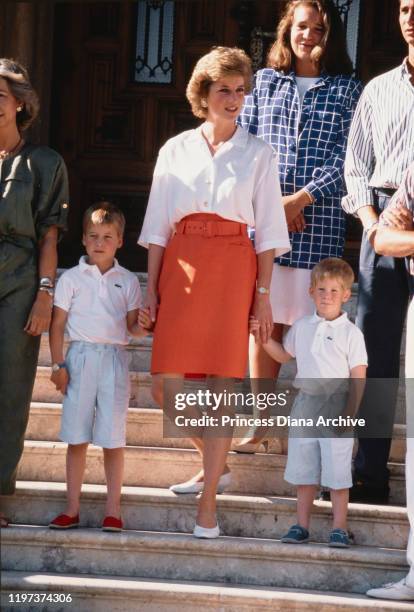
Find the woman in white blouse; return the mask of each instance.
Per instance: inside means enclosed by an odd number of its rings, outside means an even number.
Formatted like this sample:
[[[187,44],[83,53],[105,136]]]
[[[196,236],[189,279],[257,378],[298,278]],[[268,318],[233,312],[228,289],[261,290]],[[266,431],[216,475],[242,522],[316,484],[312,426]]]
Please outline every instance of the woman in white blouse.
[[[236,120],[243,106],[245,93],[251,89],[251,61],[241,49],[217,47],[198,61],[188,85],[187,94],[193,113],[204,121],[200,127],[182,133],[166,142],[159,152],[147,210],[139,243],[149,249],[147,302],[155,327],[151,370],[153,375],[153,396],[167,412],[171,406],[164,405],[164,383],[167,378],[179,389],[184,377],[195,373],[205,375],[216,389],[224,379],[243,378],[246,372],[248,348],[248,319],[251,312],[260,322],[260,334],[262,341],[268,338],[272,328],[272,314],[268,297],[274,256],[286,253],[290,247],[282,203],[275,155],[270,146],[236,125]],[[231,440],[231,431],[216,430],[211,426],[198,430],[191,440],[203,457],[203,469],[190,481],[171,487],[176,493],[195,493],[201,491],[194,535],[198,537],[218,538],[219,530],[216,518],[216,492],[229,486],[231,478],[226,459]],[[247,234],[247,225],[255,228],[255,252]],[[201,417],[197,409],[185,413]]]

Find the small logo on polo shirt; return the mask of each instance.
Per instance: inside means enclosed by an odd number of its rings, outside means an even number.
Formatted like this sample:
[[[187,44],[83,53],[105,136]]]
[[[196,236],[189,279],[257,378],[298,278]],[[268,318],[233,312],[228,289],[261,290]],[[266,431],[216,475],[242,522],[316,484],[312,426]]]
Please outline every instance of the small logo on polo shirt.
[[[334,339],[330,336],[327,336],[327,339],[332,341]]]
[[[122,288],[122,285],[115,283],[114,286],[118,288]]]

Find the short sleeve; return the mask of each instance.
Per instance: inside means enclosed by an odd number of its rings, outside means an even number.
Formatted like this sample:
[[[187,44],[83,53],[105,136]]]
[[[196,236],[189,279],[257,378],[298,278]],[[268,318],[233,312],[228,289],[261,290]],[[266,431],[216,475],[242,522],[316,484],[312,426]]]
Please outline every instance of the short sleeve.
[[[278,170],[278,165],[276,155],[269,146],[262,153],[262,159],[260,165],[260,172],[254,192],[253,199],[253,203],[255,219],[255,244],[256,252],[260,253],[268,250],[275,249],[275,256],[279,256],[284,254],[291,249],[285,215],[282,203],[282,198]]]
[[[73,297],[73,285],[71,281],[70,276],[65,272],[58,280],[55,288],[54,299],[54,305],[62,309],[67,312],[69,312],[71,305]]]
[[[152,184],[147,208],[141,233],[137,243],[146,248],[151,244],[155,244],[164,247],[168,244],[173,229],[169,219],[168,210],[169,174],[166,145],[164,145],[160,150],[154,171]]]
[[[35,206],[34,219],[37,238],[41,239],[49,227],[53,226],[57,226],[60,231],[66,230],[67,226],[67,219],[69,208],[69,198],[68,179],[66,167],[62,158],[56,153],[50,149],[46,149],[47,153],[42,156],[38,169],[38,181],[36,187],[38,191],[37,206]]]
[[[368,360],[364,337],[360,329],[353,325],[351,332],[349,336],[348,357],[348,364],[351,371],[355,367],[363,365],[368,365]]]
[[[287,332],[284,337],[283,342],[283,347],[292,357],[296,358],[296,339],[298,327],[298,323],[294,323]]]
[[[137,309],[142,306],[142,294],[140,286],[139,281],[135,276],[132,276],[130,286],[129,284],[127,311],[129,312]]]

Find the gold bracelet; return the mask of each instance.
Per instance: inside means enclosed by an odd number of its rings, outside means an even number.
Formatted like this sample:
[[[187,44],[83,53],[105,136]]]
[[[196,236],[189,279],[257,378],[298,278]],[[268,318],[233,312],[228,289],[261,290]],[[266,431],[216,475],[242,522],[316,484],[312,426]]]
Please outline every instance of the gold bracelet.
[[[308,196],[309,202],[311,204],[313,204],[315,200],[315,199],[308,191],[304,190],[306,195]]]

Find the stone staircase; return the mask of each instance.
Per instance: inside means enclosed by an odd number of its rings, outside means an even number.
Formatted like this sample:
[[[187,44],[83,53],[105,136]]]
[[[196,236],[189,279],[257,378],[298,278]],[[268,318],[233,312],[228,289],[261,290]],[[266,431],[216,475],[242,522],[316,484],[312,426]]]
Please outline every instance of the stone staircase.
[[[62,532],[50,531],[46,525],[65,505],[65,445],[58,440],[61,399],[49,381],[49,355],[46,335],[43,340],[23,458],[19,467],[17,494],[8,500],[5,510],[15,524],[1,532],[2,591],[1,610],[64,610],[118,612],[142,610],[148,612],[201,610],[231,612],[263,610],[289,611],[414,610],[414,604],[370,600],[362,595],[367,588],[401,578],[407,570],[405,553],[409,525],[404,506],[350,505],[349,526],[355,535],[356,545],[346,550],[330,549],[326,544],[331,518],[330,503],[316,501],[312,527],[312,543],[300,546],[283,545],[279,538],[295,520],[294,490],[283,480],[285,442],[273,440],[268,454],[245,455],[230,453],[229,463],[233,476],[232,489],[219,497],[218,518],[223,536],[213,541],[197,540],[190,535],[194,524],[197,499],[194,495],[177,496],[168,491],[168,485],[191,477],[200,467],[199,455],[186,440],[163,438],[162,415],[152,401],[148,374],[151,340],[131,343],[130,349],[132,390],[127,429],[128,433],[122,506],[125,529],[121,534],[104,533],[99,529],[104,510],[105,490],[101,449],[90,446],[81,507],[81,529]],[[404,472],[405,428],[400,417],[396,426],[390,466],[392,499],[395,504],[404,504]],[[10,603],[10,593],[22,598],[24,593],[61,594],[61,603]],[[63,603],[63,596],[71,594],[72,602]],[[403,398],[401,394],[399,414],[403,409]]]

